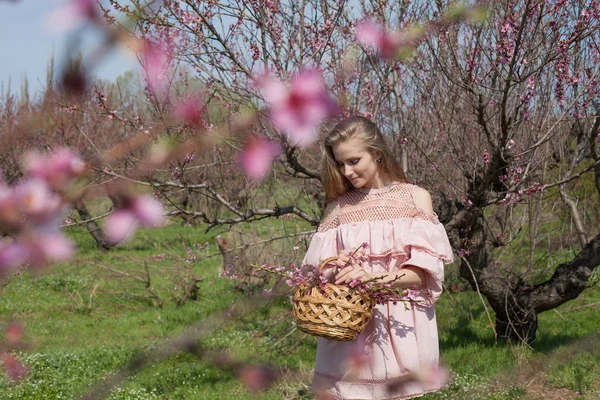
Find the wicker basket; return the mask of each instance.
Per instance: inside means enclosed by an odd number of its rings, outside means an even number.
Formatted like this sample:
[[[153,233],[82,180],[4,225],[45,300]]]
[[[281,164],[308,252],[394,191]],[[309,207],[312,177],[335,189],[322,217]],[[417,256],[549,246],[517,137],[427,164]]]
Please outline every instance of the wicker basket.
[[[293,313],[296,319],[297,328],[303,332],[333,340],[344,341],[353,341],[358,335],[371,320],[374,302],[371,297],[346,286],[327,283],[324,288],[312,286],[305,282],[296,288],[293,298]],[[322,261],[319,271],[328,263],[337,259],[337,257],[331,257]]]

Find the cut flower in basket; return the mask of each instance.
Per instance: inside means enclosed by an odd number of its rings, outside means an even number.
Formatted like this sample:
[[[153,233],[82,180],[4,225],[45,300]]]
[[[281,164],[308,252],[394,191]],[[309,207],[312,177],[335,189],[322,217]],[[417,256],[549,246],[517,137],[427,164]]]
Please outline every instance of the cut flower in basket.
[[[292,264],[288,267],[263,265],[255,268],[286,278],[287,285],[294,289],[301,286],[306,287],[317,287],[323,292],[330,290],[328,286],[333,284],[334,278],[338,270],[336,267],[328,267],[335,261],[333,260],[320,266],[306,266],[302,267]],[[367,281],[359,279],[353,280],[346,285],[336,285],[339,286],[346,286],[358,292],[366,295],[370,297],[378,304],[383,304],[388,302],[409,301],[409,291],[394,287],[394,281],[400,279],[403,275],[398,276],[392,282],[381,282],[387,277],[383,274]],[[364,254],[359,254],[360,250],[365,250],[369,248],[368,243],[364,243],[348,254],[349,260],[344,266],[354,265],[360,260],[365,258]]]

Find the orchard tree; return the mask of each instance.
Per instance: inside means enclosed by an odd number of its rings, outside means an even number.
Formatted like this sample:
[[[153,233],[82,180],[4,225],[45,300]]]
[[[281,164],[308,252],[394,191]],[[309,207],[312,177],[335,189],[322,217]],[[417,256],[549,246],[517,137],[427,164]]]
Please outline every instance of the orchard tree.
[[[204,174],[202,183],[192,183],[193,174],[187,174],[183,186],[208,198],[205,207],[219,203],[220,209],[174,208],[170,213],[203,219],[209,226],[228,225],[289,213],[317,225],[318,215],[295,207],[243,201],[255,189],[222,165],[232,166],[241,149],[247,157],[246,170],[251,177],[263,177],[268,169],[256,160],[273,160],[278,183],[294,178],[308,191],[318,192],[318,150],[313,143],[316,137],[289,114],[317,104],[323,112],[317,119],[334,115],[335,107],[318,95],[304,93],[307,87],[327,88],[338,101],[337,117],[358,113],[375,119],[389,137],[412,181],[430,189],[460,260],[460,275],[487,298],[496,315],[496,333],[503,338],[534,342],[539,314],[576,297],[584,290],[599,262],[598,210],[600,189],[600,158],[598,69],[600,36],[598,1],[506,0],[477,4],[458,5],[443,1],[430,2],[256,1],[230,2],[167,1],[150,6],[136,0],[125,6],[111,0],[114,10],[105,9],[105,17],[116,24],[123,15],[137,22],[128,32],[147,43],[140,59],[146,72],[147,93],[159,114],[179,96],[167,85],[169,71],[182,70],[202,83],[202,101],[227,111],[219,117],[230,119],[252,112],[257,117],[247,124],[243,137],[230,137],[218,143],[220,167]],[[558,250],[541,235],[549,224],[566,219],[572,222],[573,231],[552,233],[566,236],[559,249],[572,256],[559,265],[541,266],[539,254]],[[188,135],[204,135],[213,128],[211,116],[197,104],[194,125]],[[289,82],[287,89],[277,81]]]

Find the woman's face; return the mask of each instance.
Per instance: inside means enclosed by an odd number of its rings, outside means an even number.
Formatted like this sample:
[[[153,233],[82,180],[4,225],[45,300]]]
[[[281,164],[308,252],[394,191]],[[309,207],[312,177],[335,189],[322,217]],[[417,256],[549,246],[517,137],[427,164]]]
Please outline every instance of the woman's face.
[[[384,186],[382,178],[375,157],[365,149],[364,145],[360,139],[352,138],[332,147],[332,149],[335,159],[338,164],[341,174],[348,179],[355,188],[380,188]]]

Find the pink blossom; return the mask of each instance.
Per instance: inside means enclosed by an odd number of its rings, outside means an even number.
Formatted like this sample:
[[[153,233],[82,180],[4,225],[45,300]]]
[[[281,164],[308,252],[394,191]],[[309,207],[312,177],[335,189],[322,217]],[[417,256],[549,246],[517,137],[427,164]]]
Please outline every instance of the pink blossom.
[[[205,110],[205,106],[199,97],[191,96],[184,99],[175,105],[175,115],[185,123],[190,125],[196,127],[200,126],[202,122],[202,115]]]
[[[40,267],[52,262],[58,262],[65,261],[72,257],[75,250],[75,246],[73,242],[60,232],[37,232],[20,239],[27,252],[27,261],[31,266]]]
[[[144,77],[151,91],[155,94],[165,95],[168,87],[168,82],[166,78],[166,72],[169,68],[170,60],[165,49],[149,42],[146,42],[141,55],[144,72]]]
[[[118,243],[129,240],[135,232],[138,226],[138,221],[134,213],[128,210],[119,210],[108,216],[103,228],[103,230],[109,240],[113,243]]]
[[[256,80],[266,101],[271,104],[270,117],[276,128],[288,137],[292,144],[306,147],[316,140],[319,126],[323,120],[335,114],[339,108],[337,104],[328,94],[321,71],[316,70],[305,70],[294,77],[288,87],[278,80],[268,75],[264,75]]]
[[[483,161],[486,165],[490,163],[491,158],[490,153],[486,150],[483,155]]]
[[[386,30],[380,25],[369,20],[365,20],[356,24],[355,34],[357,41],[362,45],[366,47],[372,48],[379,52],[383,58],[390,59],[398,56],[400,48],[403,43],[402,37],[396,32],[390,32]]]
[[[13,190],[4,184],[0,182],[0,225],[5,229],[10,229],[15,227],[20,224],[20,213],[18,209],[18,202],[14,194]]]
[[[131,238],[139,226],[146,227],[156,227],[162,225],[165,220],[164,211],[162,205],[153,197],[145,195],[134,198],[129,198],[124,200],[124,207],[111,214],[107,219],[104,225],[104,231],[110,241],[114,243],[119,243],[127,240]]]
[[[253,180],[258,181],[262,180],[268,172],[273,161],[280,153],[281,149],[278,144],[268,140],[260,138],[252,137],[247,141],[241,154],[239,160],[240,165],[248,177]]]
[[[103,23],[96,0],[70,0],[67,4],[53,11],[46,22],[47,29],[51,31],[63,31],[73,29],[88,21],[94,22],[98,24],[103,24]]]
[[[7,352],[3,357],[3,364],[5,372],[7,376],[11,381],[16,382],[20,381],[24,379],[28,376],[30,372],[30,368],[12,354]]]
[[[42,221],[48,218],[59,210],[62,206],[60,199],[51,191],[49,187],[44,181],[34,178],[23,182],[17,185],[14,189],[14,195],[17,206],[24,215],[30,220]]]
[[[10,346],[14,346],[18,344],[22,341],[24,333],[24,328],[22,324],[12,321],[14,322],[9,322],[6,326],[5,330],[6,334],[6,340]]]
[[[32,176],[47,181],[53,188],[60,189],[67,185],[70,180],[82,174],[85,169],[85,163],[73,153],[72,149],[66,148],[60,148],[50,155],[43,155],[37,152],[29,152],[25,158],[24,165],[27,172]]]
[[[164,209],[158,200],[151,196],[141,196],[134,199],[132,202],[131,208],[143,227],[157,227],[165,223]]]
[[[239,368],[238,373],[239,379],[250,389],[254,391],[263,391],[269,389],[276,380],[277,376],[276,372],[273,368],[266,366],[261,366],[245,365]]]
[[[0,242],[0,275],[15,269],[19,266],[23,264],[27,260],[28,252],[26,248],[19,243],[15,241],[10,241],[4,240]]]

